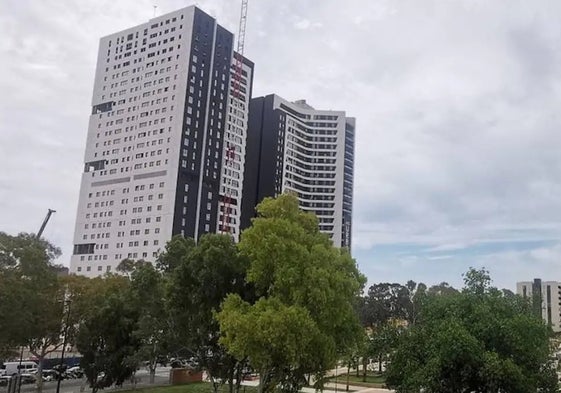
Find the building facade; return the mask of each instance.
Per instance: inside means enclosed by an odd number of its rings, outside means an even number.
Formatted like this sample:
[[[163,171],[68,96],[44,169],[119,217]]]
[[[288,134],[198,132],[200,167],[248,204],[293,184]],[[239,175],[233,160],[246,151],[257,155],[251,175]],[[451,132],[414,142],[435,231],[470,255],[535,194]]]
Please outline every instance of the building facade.
[[[70,272],[94,276],[113,271],[124,258],[153,261],[169,239],[176,234],[197,238],[206,233],[223,231],[223,220],[228,219],[227,229],[235,238],[239,237],[248,111],[253,79],[253,63],[243,57],[239,95],[232,92],[235,59],[233,34],[218,24],[216,20],[193,5],[152,19],[144,24],[101,38],[99,48],[76,222]],[[225,214],[225,205],[230,213]]]
[[[554,332],[561,332],[561,283],[554,281],[543,281],[538,278],[533,281],[517,282],[517,294],[523,297],[531,300],[535,313],[543,318],[544,321],[551,327]]]
[[[317,214],[320,230],[328,234],[336,247],[351,247],[353,195],[355,124],[355,118],[347,117],[344,111],[316,110],[304,101],[290,102],[276,95],[268,96],[253,98],[250,103],[250,113],[247,144],[247,153],[244,180],[244,197],[242,201],[242,229],[247,228],[255,214],[255,207],[263,198],[287,192],[297,193],[301,209]]]

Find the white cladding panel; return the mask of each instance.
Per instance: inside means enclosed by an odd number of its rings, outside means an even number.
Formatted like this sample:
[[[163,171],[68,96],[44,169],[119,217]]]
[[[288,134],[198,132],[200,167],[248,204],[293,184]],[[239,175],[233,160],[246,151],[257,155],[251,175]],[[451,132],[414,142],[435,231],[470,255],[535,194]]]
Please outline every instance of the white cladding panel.
[[[107,272],[114,272],[119,263],[126,258],[153,261],[172,235],[173,220],[185,107],[195,6],[191,6],[153,19],[147,23],[101,38],[92,99],[93,110],[90,116],[74,239],[75,249],[71,259],[71,272],[94,277]],[[241,158],[245,152],[245,129],[239,148]],[[241,184],[234,192],[241,193]]]

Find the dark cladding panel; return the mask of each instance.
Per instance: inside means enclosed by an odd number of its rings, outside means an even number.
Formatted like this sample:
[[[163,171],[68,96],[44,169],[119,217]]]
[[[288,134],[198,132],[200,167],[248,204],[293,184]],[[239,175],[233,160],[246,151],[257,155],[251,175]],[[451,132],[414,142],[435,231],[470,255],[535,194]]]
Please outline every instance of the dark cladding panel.
[[[222,163],[227,114],[228,91],[230,82],[230,72],[233,42],[233,34],[228,31],[221,26],[217,24],[214,51],[214,58],[210,75],[210,95],[209,99],[207,132],[204,150],[205,157],[202,172],[203,179],[200,206],[199,226],[198,231],[199,236],[205,233],[213,233],[217,231],[217,217],[220,198],[219,194]],[[237,203],[233,199],[232,204]]]
[[[261,134],[261,147],[258,191],[257,204],[266,197],[275,196],[277,191],[277,172],[279,156],[282,161],[282,152],[278,148],[284,144],[278,139],[282,138],[284,123],[281,119],[282,115],[282,111],[273,109],[274,99],[274,95],[269,95],[264,98],[264,107]]]
[[[354,167],[355,134],[355,118],[347,118],[345,125],[345,131],[344,166],[343,200],[342,225],[342,233],[341,246],[344,247],[351,248],[352,236],[352,222],[353,200]]]
[[[281,110],[273,109],[274,101],[274,95],[251,99],[250,106],[248,136],[246,144],[246,166],[244,174],[244,196],[242,203],[241,230],[251,225],[251,220],[255,215],[255,206],[261,202],[265,197],[272,197],[277,195],[281,189],[283,157],[285,117]]]
[[[183,233],[185,237],[195,237],[196,215],[198,200],[199,183],[202,170],[201,165],[201,155],[204,150],[203,145],[204,130],[206,113],[206,105],[208,94],[212,44],[214,36],[214,19],[197,8],[194,15],[193,30],[189,60],[189,68],[183,121],[182,142],[179,152],[179,167],[172,233],[175,235]],[[193,97],[193,102],[189,103],[189,96]],[[197,102],[201,103],[200,108]],[[188,91],[192,88],[193,92]]]
[[[243,195],[242,201],[240,230],[248,228],[251,224],[251,218],[254,217],[258,194],[259,172],[261,148],[261,132],[263,125],[264,97],[260,97],[251,100],[249,107],[249,119],[246,143],[245,164],[244,172]]]

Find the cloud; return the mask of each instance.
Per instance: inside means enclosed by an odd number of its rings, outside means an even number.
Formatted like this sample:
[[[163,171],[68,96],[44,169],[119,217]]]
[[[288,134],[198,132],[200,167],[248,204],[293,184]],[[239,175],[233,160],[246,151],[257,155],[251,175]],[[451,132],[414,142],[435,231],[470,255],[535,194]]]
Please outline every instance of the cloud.
[[[313,22],[307,19],[302,19],[294,23],[294,27],[299,30],[314,30],[322,27],[323,26],[321,23],[317,22]]]
[[[528,2],[459,0],[454,2],[405,0],[364,2],[360,0],[314,2],[268,0],[250,3],[245,54],[256,63],[254,95],[276,93],[288,99],[306,98],[315,108],[343,109],[357,118],[357,139],[354,216],[354,252],[362,269],[369,275],[371,281],[416,279],[430,282],[445,281],[461,283],[461,272],[471,265],[485,264],[503,286],[514,287],[515,281],[541,276],[561,279],[561,265],[552,262],[560,256],[557,240],[561,238],[561,117],[557,108],[561,98],[561,28],[556,17],[561,11],[561,3],[551,0]],[[44,234],[64,248],[66,263],[70,254],[98,41],[101,36],[146,21],[154,12],[150,1],[22,2],[11,0],[0,2],[0,72],[0,166],[0,231],[36,231],[48,207],[58,209]],[[198,3],[232,31],[237,31],[238,1],[205,0]],[[159,1],[158,14],[185,6],[180,0]]]

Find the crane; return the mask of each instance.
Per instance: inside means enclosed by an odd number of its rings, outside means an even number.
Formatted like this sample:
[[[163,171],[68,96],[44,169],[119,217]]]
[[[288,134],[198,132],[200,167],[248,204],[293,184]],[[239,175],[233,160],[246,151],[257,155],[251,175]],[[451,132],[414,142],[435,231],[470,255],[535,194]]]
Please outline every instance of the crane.
[[[52,214],[56,212],[55,210],[49,208],[46,216],[36,236],[37,236],[38,240],[40,238],[50,218]]]
[[[241,87],[240,89],[242,75],[245,35],[247,18],[248,0],[241,0],[241,6],[237,42],[237,49],[234,53],[234,75],[232,97],[233,95],[232,103],[237,107],[239,102]],[[225,190],[221,228],[221,233],[230,233],[230,218],[232,198],[231,188],[226,186]],[[225,166],[228,167],[235,160],[236,154],[235,145],[229,145],[226,150]]]

